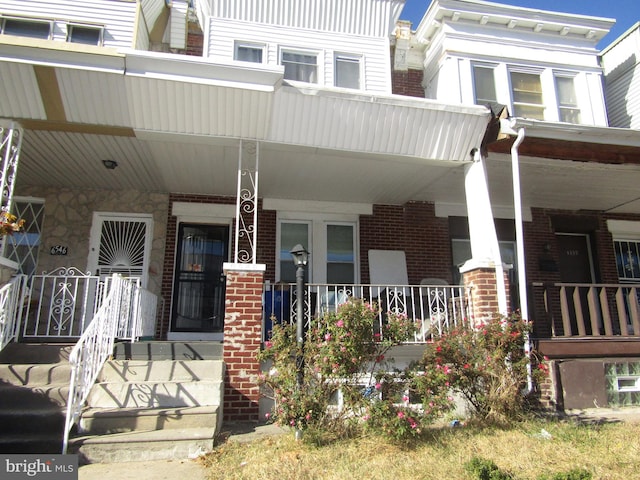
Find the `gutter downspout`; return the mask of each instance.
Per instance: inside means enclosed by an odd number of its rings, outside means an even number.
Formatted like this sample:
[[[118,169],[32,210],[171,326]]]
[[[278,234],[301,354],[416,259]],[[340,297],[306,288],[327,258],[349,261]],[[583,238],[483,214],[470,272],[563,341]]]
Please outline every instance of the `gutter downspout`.
[[[518,149],[525,137],[525,129],[522,127],[515,131],[513,127],[515,126],[515,119],[510,120],[504,119],[500,119],[500,133],[510,135],[516,135],[516,138],[511,148],[512,164],[512,175],[514,202],[516,238],[516,251],[518,270],[518,286],[521,316],[523,320],[528,322],[528,301],[526,281],[524,242],[522,211],[521,190],[519,166],[519,158]],[[531,342],[528,332],[524,339],[524,347],[525,353],[529,360],[527,366],[527,393],[531,393],[534,388],[532,375],[531,354]]]

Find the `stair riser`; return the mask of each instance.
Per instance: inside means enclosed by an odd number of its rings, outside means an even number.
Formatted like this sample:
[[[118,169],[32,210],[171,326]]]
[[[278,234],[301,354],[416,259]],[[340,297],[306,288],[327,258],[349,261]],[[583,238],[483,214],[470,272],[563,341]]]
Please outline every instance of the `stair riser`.
[[[184,382],[162,383],[151,382],[135,383],[103,383],[95,385],[91,391],[87,403],[89,407],[109,408],[148,407],[175,407],[207,405],[218,405],[222,404],[223,382],[219,381],[200,381],[196,382]]]
[[[99,375],[98,382],[117,382],[128,381],[132,382],[149,381],[155,382],[168,381],[193,381],[223,378],[224,365],[222,361],[205,360],[188,362],[184,361],[147,361],[119,360],[107,362]]]
[[[43,432],[58,432],[62,436],[65,419],[64,413],[36,414],[12,414],[8,412],[0,412],[0,424],[2,427],[2,434],[20,433],[24,434],[29,433],[40,434]]]
[[[0,387],[0,409],[11,409],[17,406],[21,409],[30,409],[28,408],[39,409],[56,406],[66,406],[68,397],[69,388],[68,384],[62,386],[57,386],[35,387],[36,388],[6,386]]]
[[[62,434],[58,437],[52,438],[49,440],[31,440],[25,439],[21,441],[16,441],[12,439],[6,442],[4,438],[0,438],[0,453],[5,454],[60,454],[62,450]]]
[[[83,445],[78,448],[73,448],[73,453],[79,453],[83,463],[113,463],[156,460],[161,460],[194,458],[213,449],[215,439],[199,439],[197,440],[190,440],[159,442],[124,443],[101,445]]]
[[[15,364],[53,364],[59,362],[66,362],[74,345],[66,344],[47,344],[41,343],[35,344],[11,343],[4,348],[0,353],[0,363]]]
[[[84,435],[95,435],[127,432],[139,430],[159,430],[193,428],[202,428],[206,427],[215,428],[218,423],[218,415],[214,413],[207,414],[197,414],[177,416],[147,415],[142,416],[116,417],[109,417],[105,416],[88,418],[83,418],[79,426]]]
[[[70,382],[71,368],[69,364],[66,363],[62,364],[40,364],[30,365],[22,364],[0,365],[0,380],[13,385],[28,386],[48,385],[57,384],[67,384]]]
[[[114,358],[121,360],[125,359],[142,360],[218,360],[222,358],[222,342],[139,342],[134,344],[126,343],[119,343],[115,345],[114,354]]]

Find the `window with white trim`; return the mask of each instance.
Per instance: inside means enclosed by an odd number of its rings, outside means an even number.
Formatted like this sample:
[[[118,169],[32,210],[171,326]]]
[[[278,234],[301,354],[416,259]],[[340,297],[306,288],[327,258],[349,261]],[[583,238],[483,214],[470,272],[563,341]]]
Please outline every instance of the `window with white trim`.
[[[353,284],[358,282],[357,245],[357,222],[334,220],[330,216],[316,215],[312,214],[309,220],[304,219],[296,220],[283,218],[279,220],[277,260],[278,268],[277,277],[279,281],[291,283],[296,282],[295,275],[296,271],[290,251],[295,245],[300,244],[310,252],[309,263],[305,270],[306,280],[315,283],[346,284]]]
[[[318,83],[318,56],[316,53],[295,51],[291,50],[281,50],[281,64],[285,67],[284,79],[310,83]]]
[[[102,45],[103,29],[99,27],[75,24],[67,24],[67,35],[66,42],[89,45],[95,45],[99,46]]]
[[[617,270],[620,283],[636,283],[640,282],[640,240],[614,240],[614,248],[616,259]]]
[[[474,96],[475,104],[480,105],[487,105],[498,102],[497,101],[495,75],[495,67],[484,65],[473,65]]]
[[[334,58],[335,80],[335,86],[344,88],[357,89],[361,88],[361,56],[342,54],[336,54]]]
[[[544,113],[545,109],[543,97],[541,78],[539,73],[511,70],[510,76],[513,110],[513,116],[540,120],[544,120]]]
[[[50,39],[52,23],[50,21],[26,19],[22,18],[3,17],[0,22],[2,34],[19,36],[42,39]]]
[[[9,241],[4,241],[4,256],[10,260],[14,261],[19,264],[19,272],[30,276],[36,273],[41,243],[41,236],[44,219],[44,199],[27,197],[14,197],[12,205],[12,213],[17,217],[25,221],[23,230],[12,235]]]
[[[245,42],[235,42],[234,51],[234,60],[255,63],[263,63],[264,51],[264,45],[257,44]]]
[[[574,79],[572,76],[562,75],[555,75],[556,94],[557,98],[559,113],[559,121],[575,124],[579,124],[581,120],[580,110],[578,106],[578,102],[574,84]]]

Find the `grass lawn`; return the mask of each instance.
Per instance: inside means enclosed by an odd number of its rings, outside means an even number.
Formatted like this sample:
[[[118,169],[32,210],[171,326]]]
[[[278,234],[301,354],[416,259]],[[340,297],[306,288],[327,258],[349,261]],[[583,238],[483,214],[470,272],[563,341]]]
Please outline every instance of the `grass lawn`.
[[[640,479],[640,423],[617,423],[589,425],[566,421],[544,421],[540,420],[514,424],[510,429],[464,427],[432,429],[410,447],[400,447],[377,437],[368,437],[342,441],[326,446],[318,447],[295,441],[292,433],[259,440],[252,443],[225,442],[203,459],[211,479],[249,479],[253,480],[358,479],[410,480],[427,479],[473,479],[465,472],[464,464],[475,456],[494,461],[501,470],[510,472],[516,480],[536,480],[542,475],[548,476],[578,468],[589,470],[594,480],[615,479],[625,480]]]

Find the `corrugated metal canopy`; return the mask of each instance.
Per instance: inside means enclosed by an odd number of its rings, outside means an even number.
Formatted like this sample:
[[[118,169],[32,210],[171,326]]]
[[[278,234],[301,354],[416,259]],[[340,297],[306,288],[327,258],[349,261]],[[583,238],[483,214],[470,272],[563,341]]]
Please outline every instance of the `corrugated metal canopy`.
[[[464,164],[469,161],[471,149],[480,145],[490,113],[482,107],[446,105],[423,99],[394,96],[375,96],[335,89],[297,88],[283,84],[281,69],[264,69],[247,76],[246,69],[227,65],[205,65],[200,58],[192,64],[186,57],[135,52],[129,61],[127,55],[105,55],[103,66],[95,57],[83,69],[75,52],[57,52],[51,57],[32,51],[31,60],[8,59],[0,44],[0,78],[4,84],[0,96],[0,117],[20,121],[26,129],[16,185],[16,195],[23,185],[50,185],[62,187],[121,189],[235,196],[239,140],[247,139],[260,141],[260,196],[266,198],[396,204],[412,200],[464,205]],[[637,166],[602,167],[596,163],[557,160],[549,151],[545,161],[523,155],[523,198],[527,206],[640,212],[634,189],[640,174]],[[510,206],[512,198],[508,155],[491,153],[488,161],[491,195],[496,205]],[[617,131],[585,128],[579,135],[586,143],[604,148],[618,140],[628,148],[639,148]],[[578,133],[558,131],[558,139],[569,150]],[[118,162],[116,170],[105,170],[101,160],[110,158]],[[233,85],[234,71],[240,81]]]

